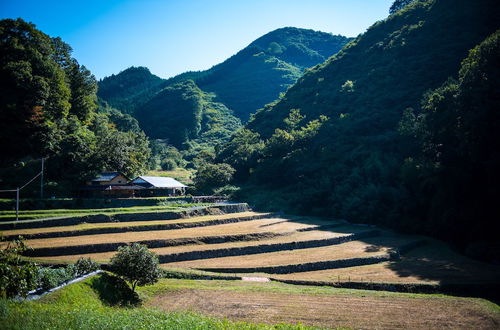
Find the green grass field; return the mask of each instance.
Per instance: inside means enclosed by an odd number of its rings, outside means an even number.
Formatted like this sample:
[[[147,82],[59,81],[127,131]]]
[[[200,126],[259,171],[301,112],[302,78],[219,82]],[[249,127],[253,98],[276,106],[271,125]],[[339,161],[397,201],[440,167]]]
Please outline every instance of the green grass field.
[[[500,309],[498,305],[476,298],[460,298],[442,295],[414,294],[290,285],[276,282],[256,282],[211,280],[213,281],[162,279],[152,286],[138,287],[137,296],[120,280],[105,273],[68,286],[45,296],[38,301],[24,302],[0,300],[0,323],[3,329],[202,329],[312,329],[319,327],[346,329],[355,328],[420,328],[491,329],[500,322]]]
[[[306,329],[310,327],[288,325],[284,324],[273,326],[243,322],[237,322],[205,316],[190,311],[166,313],[156,308],[141,306],[141,303],[122,282],[106,275],[99,275],[67,287],[43,297],[40,301],[22,302],[0,300],[0,322],[2,329],[141,329]],[[141,296],[146,296],[141,292]]]
[[[185,203],[165,202],[165,205],[161,206],[139,206],[133,207],[111,208],[85,209],[62,209],[40,210],[21,210],[19,213],[19,219],[22,220],[41,219],[59,217],[81,216],[98,214],[111,215],[125,213],[142,213],[164,211],[181,211],[181,210],[193,207],[201,207],[211,205],[207,203]],[[0,221],[11,221],[15,219],[16,211],[0,211]]]

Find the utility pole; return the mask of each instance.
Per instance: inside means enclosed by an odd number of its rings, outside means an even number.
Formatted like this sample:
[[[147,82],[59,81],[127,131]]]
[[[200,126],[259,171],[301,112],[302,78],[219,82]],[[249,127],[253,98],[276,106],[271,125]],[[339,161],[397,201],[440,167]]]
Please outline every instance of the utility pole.
[[[19,187],[17,187],[16,192],[16,221],[20,220],[19,219],[19,189],[20,191]]]
[[[41,162],[42,160],[41,165],[41,176],[40,193],[40,199],[43,199],[43,186],[44,170],[44,159],[42,156]]]

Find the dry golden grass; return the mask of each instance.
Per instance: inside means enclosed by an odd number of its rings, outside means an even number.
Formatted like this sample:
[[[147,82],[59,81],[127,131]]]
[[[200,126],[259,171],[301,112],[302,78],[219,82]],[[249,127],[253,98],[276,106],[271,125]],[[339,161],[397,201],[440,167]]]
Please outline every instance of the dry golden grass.
[[[414,274],[402,275],[390,267],[395,264],[392,262],[384,262],[376,264],[352,267],[316,271],[287,274],[273,274],[272,277],[290,280],[336,282],[363,282],[386,283],[418,283],[439,284],[439,281],[426,279]]]
[[[174,224],[177,223],[187,223],[209,221],[223,219],[237,218],[251,216],[267,214],[266,213],[248,212],[243,212],[239,213],[233,213],[221,215],[214,215],[168,220],[160,220],[150,221],[146,220],[142,221],[120,222],[85,223],[77,225],[39,228],[28,229],[6,230],[2,232],[4,236],[17,235],[23,235],[43,233],[69,231],[74,231],[97,228],[106,228],[129,227],[149,225]]]
[[[367,227],[349,225],[323,230],[315,230],[300,232],[296,230],[325,224],[324,220],[314,218],[290,217],[289,219],[273,218],[260,219],[228,224],[171,230],[132,232],[28,240],[27,244],[34,248],[71,246],[104,243],[117,243],[161,239],[178,239],[273,232],[287,235],[255,241],[244,241],[213,244],[197,244],[151,249],[159,255],[213,249],[219,249],[331,238],[372,229]],[[401,260],[363,266],[280,275],[274,274],[270,276],[286,279],[335,282],[339,281],[351,281],[397,283],[498,283],[500,266],[486,264],[458,255],[443,243],[428,239],[429,244],[412,250],[402,256]],[[423,239],[418,236],[407,236],[396,234],[390,231],[381,230],[381,236],[367,238],[332,246],[239,256],[187,261],[164,264],[163,267],[180,268],[259,267],[373,256],[386,253],[390,249],[414,240]],[[148,224],[183,223],[248,216],[258,214],[251,212],[190,218],[186,219],[114,223],[84,224],[76,226],[7,231],[6,235],[86,229],[87,228],[133,226]],[[43,262],[74,262],[80,257],[90,257],[99,262],[108,262],[115,252],[37,258]]]
[[[497,329],[500,319],[498,311],[480,299],[399,295],[347,294],[338,294],[324,295],[271,292],[257,288],[250,291],[227,289],[220,285],[220,289],[179,289],[155,296],[148,301],[145,306],[163,309],[167,311],[193,311],[217,317],[224,317],[234,320],[274,324],[278,322],[295,323],[332,328],[343,327],[361,329],[440,329],[444,328],[461,329]],[[262,286],[269,284],[264,282]]]
[[[363,257],[367,257],[381,255],[387,253],[387,248],[382,247],[374,251],[366,250],[370,245],[361,241],[353,241],[341,244],[322,247],[292,250],[288,250],[276,252],[248,255],[217,258],[210,259],[194,260],[179,262],[162,264],[167,267],[184,268],[212,268],[235,267],[255,267],[274,266],[305,263]]]
[[[389,283],[417,283],[440,284],[453,284],[466,283],[483,284],[498,283],[500,271],[500,266],[480,262],[457,254],[442,242],[429,240],[428,244],[410,251],[410,252],[401,256],[401,260],[386,262],[370,265],[345,268],[277,275],[271,275],[274,277],[284,279],[335,282],[342,281]],[[374,244],[376,237],[364,240]]]
[[[271,239],[265,239],[253,241],[246,241],[232,242],[213,244],[200,244],[155,248],[149,249],[159,255],[177,253],[195,251],[201,251],[210,249],[221,249],[237,247],[262,245],[263,244],[271,244],[292,242],[313,240],[338,237],[346,235],[348,234],[340,233],[321,231],[309,231],[305,232],[296,232],[289,235],[275,237]],[[90,254],[74,255],[50,257],[41,257],[36,259],[41,261],[58,263],[65,262],[74,262],[80,257],[91,258],[94,260],[101,262],[107,262],[115,254],[114,250],[113,252],[94,253]]]
[[[286,232],[293,231],[299,228],[304,228],[310,226],[302,224],[290,222],[284,222],[271,226],[260,226],[262,225],[275,223],[279,219],[271,218],[269,219],[262,219],[246,221],[239,223],[232,223],[212,226],[188,228],[169,230],[147,231],[106,234],[86,235],[70,237],[63,237],[27,240],[27,244],[33,248],[48,247],[73,246],[79,245],[105,243],[133,242],[146,240],[192,238],[197,237],[212,236],[231,235],[255,233],[270,232]]]

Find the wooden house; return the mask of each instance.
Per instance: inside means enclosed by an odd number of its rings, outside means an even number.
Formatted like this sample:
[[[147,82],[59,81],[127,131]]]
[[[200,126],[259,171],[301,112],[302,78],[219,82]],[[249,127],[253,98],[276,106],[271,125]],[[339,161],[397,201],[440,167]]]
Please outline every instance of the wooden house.
[[[95,178],[87,182],[87,185],[108,185],[123,184],[127,184],[130,180],[130,179],[126,177],[123,173],[119,172],[104,172],[100,174]]]
[[[119,197],[123,198],[138,197],[165,196],[181,196],[185,194],[187,186],[172,178],[166,177],[140,176],[131,181],[126,176],[119,172],[105,172],[91,180],[87,181],[86,186],[80,188],[80,195],[84,197]]]
[[[80,188],[80,194],[85,197],[121,197],[123,198],[134,197],[136,191],[143,188],[139,186],[134,186],[129,184],[130,179],[120,172],[103,172],[93,179],[86,182],[86,186]]]

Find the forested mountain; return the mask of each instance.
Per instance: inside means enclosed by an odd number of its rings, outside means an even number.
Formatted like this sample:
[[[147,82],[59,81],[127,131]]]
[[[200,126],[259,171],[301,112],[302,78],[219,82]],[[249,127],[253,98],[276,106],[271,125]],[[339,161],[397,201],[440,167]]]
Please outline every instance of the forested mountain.
[[[283,28],[271,32],[256,40],[232,57],[206,71],[192,72],[187,72],[166,80],[160,78],[150,73],[148,69],[132,67],[118,74],[107,77],[100,81],[98,95],[115,107],[127,112],[132,113],[151,99],[155,94],[168,85],[192,79],[203,91],[214,93],[216,97],[215,101],[222,103],[234,112],[236,116],[243,120],[247,120],[250,114],[275,99],[298,79],[302,75],[305,68],[321,63],[341,49],[351,39],[341,36],[335,36],[327,33],[295,28]]]
[[[71,57],[71,47],[59,38],[53,38],[36,29],[34,25],[19,19],[5,19],[0,22],[0,147],[2,153],[0,160],[0,182],[3,187],[15,187],[27,180],[18,172],[35,158],[48,157],[46,172],[48,179],[56,181],[51,187],[66,181],[69,189],[76,188],[80,182],[102,170],[118,170],[130,175],[139,174],[145,170],[149,154],[148,140],[133,118],[122,114],[102,104],[98,107],[96,94],[97,83],[91,72]]]
[[[232,111],[222,104],[213,101],[213,96],[204,92],[197,87],[193,81],[189,80],[168,86],[159,92],[150,100],[138,109],[135,114],[146,134],[152,139],[167,139],[168,143],[178,148],[183,148],[185,143],[190,142],[194,144],[204,143],[212,146],[216,143],[223,143],[227,141],[232,133],[241,126],[240,120],[232,115]]]
[[[112,106],[132,115],[138,119],[142,129],[152,138],[165,140],[178,148],[187,149],[204,146],[210,148],[227,141],[230,134],[240,127],[240,122],[235,116],[244,121],[248,119],[250,114],[276,98],[302,76],[304,69],[322,62],[340,50],[350,39],[321,32],[295,28],[283,28],[271,32],[258,39],[229,59],[205,71],[184,73],[170,79],[164,80],[150,73],[149,69],[142,67],[132,67],[100,81],[98,95]]]
[[[194,75],[190,73],[191,77],[203,90],[215,93],[218,100],[234,111],[236,116],[246,121],[252,113],[266,104],[273,101],[283,92],[302,76],[304,69],[323,62],[329,57],[338,52],[350,39],[345,37],[311,30],[288,27],[273,31],[261,37],[229,59],[207,71],[201,72]],[[175,77],[174,81],[182,77]]]
[[[428,90],[438,88],[450,77],[456,77],[462,60],[467,57],[469,51],[499,28],[499,3],[492,0],[472,1],[430,0],[415,1],[374,25],[330,59],[308,71],[284,96],[257,113],[244,130],[240,131],[218,155],[218,161],[228,163],[237,169],[236,178],[245,188],[241,194],[258,205],[295,212],[310,213],[340,217],[354,221],[380,224],[428,233],[461,242],[473,242],[481,229],[480,221],[493,221],[488,216],[473,220],[474,211],[478,211],[486,204],[471,202],[467,215],[451,209],[465,197],[445,199],[438,195],[451,192],[450,186],[430,199],[424,187],[420,187],[420,200],[415,197],[415,182],[407,181],[408,166],[423,153],[421,143],[414,136],[401,134],[402,115],[407,108],[419,109],[423,94]],[[498,101],[498,88],[489,90],[476,90]],[[440,221],[422,221],[429,213],[436,212],[429,219],[444,216]],[[480,141],[493,144],[495,136],[490,134]],[[447,206],[440,208],[433,204],[447,199]],[[457,123],[440,121],[441,129]],[[469,101],[478,103],[477,109],[481,109],[479,95]],[[473,185],[464,185],[461,189],[481,189]],[[490,78],[498,84],[498,70]],[[455,112],[451,105],[438,110]],[[454,145],[439,141],[447,148],[453,149]],[[474,229],[467,230],[464,225],[474,223]],[[499,63],[489,59],[490,69]],[[439,102],[439,93],[430,102]],[[474,172],[486,164],[479,162]],[[464,91],[463,105],[469,95]],[[435,172],[427,172],[428,177],[436,176]],[[474,57],[463,63],[475,63]],[[464,134],[464,140],[475,136]],[[433,166],[443,165],[439,160]],[[461,180],[455,173],[454,180]],[[477,117],[487,119],[488,115]],[[438,155],[443,150],[435,150]]]
[[[142,67],[131,67],[116,75],[112,75],[99,81],[99,88],[98,93],[99,97],[108,102],[109,104],[125,113],[134,113],[135,109],[146,102],[156,94],[160,90],[166,86],[165,81],[159,77],[150,73],[149,69]]]

